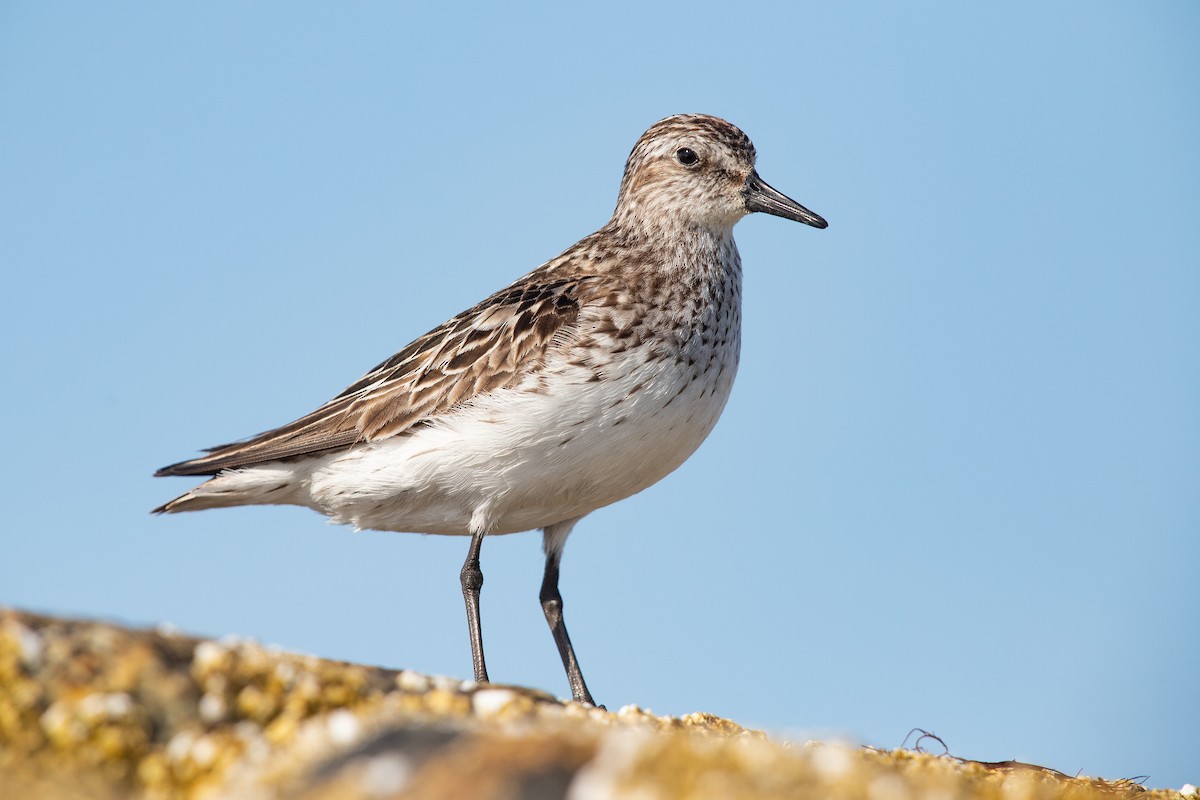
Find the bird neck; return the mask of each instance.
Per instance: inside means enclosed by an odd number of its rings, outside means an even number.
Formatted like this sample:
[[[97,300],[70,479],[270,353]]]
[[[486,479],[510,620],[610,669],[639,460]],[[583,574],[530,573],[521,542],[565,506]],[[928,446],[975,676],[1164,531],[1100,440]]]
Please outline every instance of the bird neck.
[[[655,224],[633,224],[636,220],[615,217],[591,238],[606,242],[606,256],[612,263],[623,263],[640,291],[660,291],[666,296],[680,296],[680,302],[666,304],[695,310],[694,301],[704,306],[722,306],[740,294],[741,274],[740,258],[730,229],[665,224],[661,221]]]
[[[667,255],[667,260],[681,265],[724,259],[731,255],[736,257],[736,247],[733,240],[732,225],[699,224],[685,219],[679,215],[657,213],[651,214],[639,214],[636,207],[626,206],[618,209],[605,228],[614,239],[627,242],[629,246],[652,248],[655,252]]]

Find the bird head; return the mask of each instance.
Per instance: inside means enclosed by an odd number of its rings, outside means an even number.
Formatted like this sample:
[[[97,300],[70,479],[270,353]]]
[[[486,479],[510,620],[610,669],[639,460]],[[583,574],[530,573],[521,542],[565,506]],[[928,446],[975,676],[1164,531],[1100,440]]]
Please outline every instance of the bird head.
[[[706,115],[689,114],[672,116],[655,123],[638,140],[627,162],[614,219],[617,223],[638,224],[668,224],[728,231],[740,219],[750,213],[763,212],[822,228],[828,227],[825,220],[763,181],[755,169],[756,151],[749,138],[740,129],[723,119]]]

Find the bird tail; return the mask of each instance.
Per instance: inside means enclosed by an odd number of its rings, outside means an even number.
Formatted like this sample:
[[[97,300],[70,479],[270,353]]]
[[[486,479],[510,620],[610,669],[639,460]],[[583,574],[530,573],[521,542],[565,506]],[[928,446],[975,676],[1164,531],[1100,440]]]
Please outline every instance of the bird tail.
[[[262,504],[294,504],[300,502],[296,496],[295,474],[291,470],[257,467],[247,469],[227,470],[174,499],[154,509],[151,513],[156,514],[196,511],[215,508]]]

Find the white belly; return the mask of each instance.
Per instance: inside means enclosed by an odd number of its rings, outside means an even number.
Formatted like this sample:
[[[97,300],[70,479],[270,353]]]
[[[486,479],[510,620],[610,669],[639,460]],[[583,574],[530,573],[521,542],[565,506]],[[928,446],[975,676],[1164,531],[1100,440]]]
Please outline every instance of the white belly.
[[[467,534],[475,526],[492,533],[513,533],[573,519],[645,489],[681,465],[709,434],[727,401],[736,370],[738,344],[735,332],[718,352],[698,353],[692,360],[650,360],[632,356],[611,363],[602,381],[594,381],[590,370],[562,365],[550,366],[539,383],[495,392],[410,433],[325,457],[314,463],[303,503],[357,528],[445,534]]]

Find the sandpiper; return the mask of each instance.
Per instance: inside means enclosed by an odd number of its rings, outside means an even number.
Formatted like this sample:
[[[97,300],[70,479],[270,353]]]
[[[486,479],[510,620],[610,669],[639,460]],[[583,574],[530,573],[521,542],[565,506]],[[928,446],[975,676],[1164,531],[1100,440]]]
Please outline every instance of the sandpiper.
[[[483,578],[479,558],[483,537],[541,528],[546,563],[539,597],[576,701],[594,705],[566,631],[557,579],[564,545],[576,522],[594,510],[640,492],[679,467],[707,437],[726,403],[737,370],[740,342],[741,265],[731,230],[744,215],[759,211],[825,229],[826,221],[765,183],[755,171],[755,148],[740,128],[708,115],[677,115],[657,122],[641,136],[628,158],[615,211],[607,225],[528,274],[411,343],[307,416],[247,440],[211,449],[203,456],[161,468],[156,476],[213,476],[154,512],[166,513],[255,504],[299,504],[361,529],[470,536],[470,545],[460,577],[467,613],[475,681],[487,682],[479,610]]]

